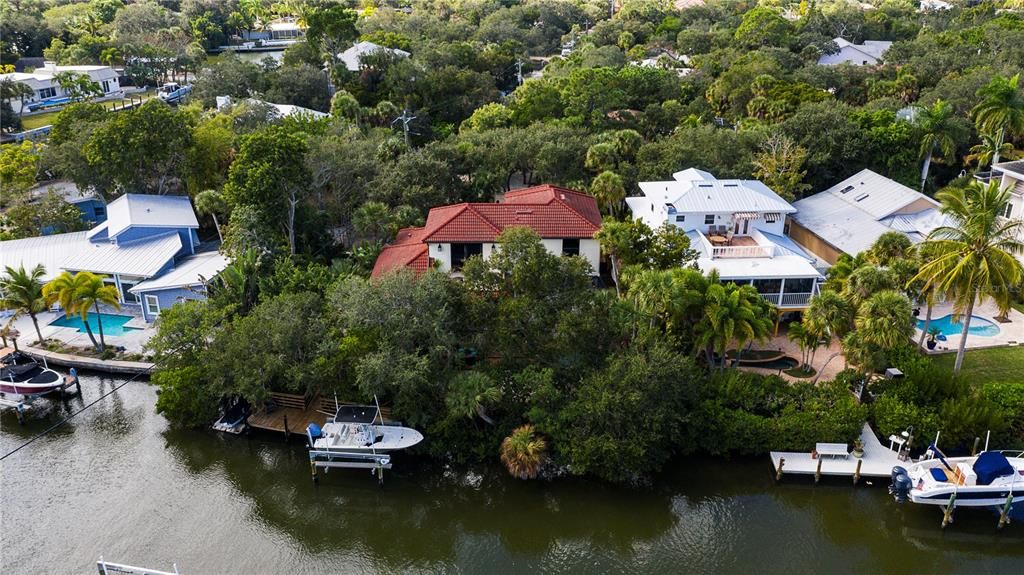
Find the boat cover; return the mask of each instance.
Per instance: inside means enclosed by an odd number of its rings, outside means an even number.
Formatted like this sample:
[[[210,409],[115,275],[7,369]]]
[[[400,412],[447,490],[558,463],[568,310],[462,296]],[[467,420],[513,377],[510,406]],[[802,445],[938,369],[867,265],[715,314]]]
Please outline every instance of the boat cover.
[[[997,452],[983,452],[978,457],[973,466],[974,471],[977,475],[977,485],[990,485],[994,479],[1001,477],[1014,474],[1016,472],[1005,456]]]

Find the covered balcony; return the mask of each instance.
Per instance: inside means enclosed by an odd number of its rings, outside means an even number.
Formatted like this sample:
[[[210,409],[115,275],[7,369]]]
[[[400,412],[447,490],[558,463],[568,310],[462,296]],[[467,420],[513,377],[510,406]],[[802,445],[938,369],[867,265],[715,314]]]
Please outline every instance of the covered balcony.
[[[815,278],[779,278],[777,279],[757,279],[751,280],[750,284],[756,288],[763,299],[783,310],[800,309],[808,307],[811,298],[819,292],[819,285]]]

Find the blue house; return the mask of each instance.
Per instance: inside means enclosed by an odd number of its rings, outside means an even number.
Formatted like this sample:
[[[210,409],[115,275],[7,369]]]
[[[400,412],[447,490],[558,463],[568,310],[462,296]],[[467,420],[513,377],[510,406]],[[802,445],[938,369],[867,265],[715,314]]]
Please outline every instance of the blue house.
[[[127,194],[105,206],[106,220],[88,231],[44,236],[0,242],[0,265],[33,267],[41,263],[47,271],[44,280],[52,279],[64,272],[88,271],[106,276],[105,281],[117,288],[123,306],[139,306],[146,321],[152,321],[164,309],[178,300],[204,297],[203,288],[206,279],[210,279],[228,264],[217,252],[198,254],[198,222],[189,197]]]
[[[89,191],[82,192],[75,183],[67,180],[55,180],[42,183],[29,190],[29,194],[33,202],[41,202],[50,194],[56,194],[69,204],[73,205],[79,209],[82,222],[92,225],[104,222],[107,217],[107,209],[106,202],[96,193]],[[48,235],[58,231],[52,228],[47,228],[42,230],[43,235]]]

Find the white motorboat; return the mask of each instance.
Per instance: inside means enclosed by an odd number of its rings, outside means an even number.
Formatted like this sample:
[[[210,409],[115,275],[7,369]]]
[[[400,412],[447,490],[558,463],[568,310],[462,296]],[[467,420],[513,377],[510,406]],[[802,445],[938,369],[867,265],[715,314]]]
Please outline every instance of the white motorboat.
[[[311,450],[334,454],[374,455],[385,454],[409,448],[423,441],[423,435],[415,429],[394,425],[385,425],[377,407],[373,406],[342,406],[337,409],[335,416],[321,428],[314,423],[310,423],[306,429]]]
[[[929,451],[934,454],[934,458],[924,459],[905,468],[899,466],[893,467],[890,491],[899,503],[908,501],[921,504],[946,506],[955,498],[956,507],[985,507],[1024,502],[1024,452],[1008,456],[1007,452],[985,451],[976,456],[947,458],[932,445]]]
[[[40,365],[36,360],[20,351],[16,351],[0,358],[0,393],[9,393],[32,397],[47,394],[63,388],[69,383],[65,377],[44,365]]]

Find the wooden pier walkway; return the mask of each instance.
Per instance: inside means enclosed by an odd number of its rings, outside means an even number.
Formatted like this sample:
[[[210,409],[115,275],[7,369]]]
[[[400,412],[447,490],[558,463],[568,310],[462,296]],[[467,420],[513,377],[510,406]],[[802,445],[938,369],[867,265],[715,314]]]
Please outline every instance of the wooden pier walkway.
[[[896,452],[880,442],[869,425],[865,423],[862,429],[861,440],[864,445],[864,455],[860,459],[850,455],[846,458],[822,456],[812,457],[811,453],[795,452],[770,452],[773,467],[778,475],[781,470],[781,475],[818,475],[820,466],[820,476],[831,476],[854,477],[860,464],[860,476],[867,477],[886,478],[890,477],[892,468],[898,465],[906,466],[909,462],[899,460]]]
[[[304,434],[308,423],[314,423],[322,427],[336,412],[334,399],[317,396],[309,398],[300,395],[279,393],[270,393],[271,409],[260,409],[251,414],[247,420],[248,425],[252,428],[289,434],[294,433]],[[382,416],[386,421],[390,419],[390,410],[382,407]],[[351,405],[345,402],[339,402],[339,405]]]

